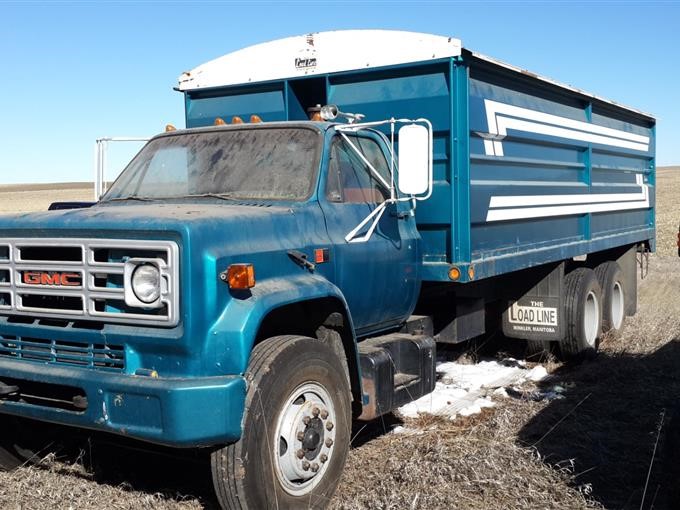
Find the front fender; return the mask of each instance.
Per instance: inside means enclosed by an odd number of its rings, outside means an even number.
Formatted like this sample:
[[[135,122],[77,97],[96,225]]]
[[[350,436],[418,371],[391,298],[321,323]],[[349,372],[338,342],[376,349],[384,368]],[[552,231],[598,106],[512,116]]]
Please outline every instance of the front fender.
[[[346,301],[339,288],[321,276],[309,273],[291,277],[273,278],[257,282],[248,296],[236,297],[230,300],[220,316],[212,325],[208,331],[209,336],[204,345],[206,350],[204,359],[215,360],[216,366],[212,369],[221,374],[237,375],[245,373],[256,336],[262,322],[269,312],[282,306],[322,298],[334,298],[341,302],[349,321],[350,331],[354,331]]]

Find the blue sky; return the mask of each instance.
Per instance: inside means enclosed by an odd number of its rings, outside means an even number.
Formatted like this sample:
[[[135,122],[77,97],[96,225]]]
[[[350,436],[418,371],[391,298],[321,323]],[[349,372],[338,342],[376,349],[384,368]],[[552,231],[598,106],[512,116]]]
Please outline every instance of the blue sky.
[[[656,115],[658,166],[680,163],[680,1],[655,2],[467,2],[433,1],[252,2],[187,1],[165,2],[0,2],[0,183],[79,181],[92,180],[94,139],[104,136],[149,136],[161,131],[167,122],[183,127],[183,96],[172,90],[180,73],[209,60],[245,46],[287,36],[334,29],[371,28],[410,30],[458,37],[469,48]],[[121,166],[137,148],[120,146],[112,149],[112,167]]]

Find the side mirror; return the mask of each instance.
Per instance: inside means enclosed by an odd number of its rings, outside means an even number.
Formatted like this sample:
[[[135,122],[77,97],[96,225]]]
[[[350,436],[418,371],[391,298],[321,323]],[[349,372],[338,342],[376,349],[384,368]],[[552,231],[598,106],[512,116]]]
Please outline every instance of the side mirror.
[[[410,124],[400,128],[398,132],[398,162],[399,166],[398,185],[400,192],[406,195],[418,195],[429,194],[431,183],[431,163],[432,157],[431,152],[429,131],[424,125]]]

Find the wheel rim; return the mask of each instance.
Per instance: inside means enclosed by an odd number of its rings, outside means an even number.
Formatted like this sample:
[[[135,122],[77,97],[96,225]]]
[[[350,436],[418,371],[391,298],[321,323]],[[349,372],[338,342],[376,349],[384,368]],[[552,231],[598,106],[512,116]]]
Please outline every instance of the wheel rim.
[[[598,336],[599,316],[600,311],[598,299],[594,292],[590,291],[588,294],[585,301],[584,316],[584,330],[586,342],[590,347],[594,347]]]
[[[335,436],[336,415],[333,402],[327,390],[317,382],[308,382],[295,389],[286,401],[278,417],[273,451],[275,469],[278,480],[285,491],[294,496],[302,496],[311,492],[323,478],[333,456]]]
[[[611,299],[611,309],[612,329],[616,330],[620,329],[624,319],[624,298],[623,289],[618,281],[613,284]]]

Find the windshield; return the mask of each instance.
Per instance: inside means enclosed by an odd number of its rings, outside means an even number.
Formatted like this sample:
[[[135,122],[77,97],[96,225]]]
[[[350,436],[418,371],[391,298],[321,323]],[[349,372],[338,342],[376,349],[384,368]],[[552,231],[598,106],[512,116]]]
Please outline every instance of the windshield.
[[[184,197],[217,195],[227,198],[286,200],[303,200],[312,193],[322,135],[313,130],[302,128],[246,128],[173,135],[157,138],[148,143],[131,162],[102,200],[179,198]]]

